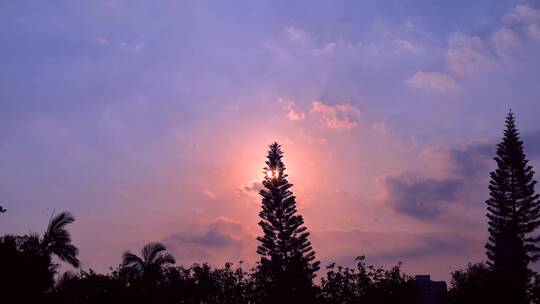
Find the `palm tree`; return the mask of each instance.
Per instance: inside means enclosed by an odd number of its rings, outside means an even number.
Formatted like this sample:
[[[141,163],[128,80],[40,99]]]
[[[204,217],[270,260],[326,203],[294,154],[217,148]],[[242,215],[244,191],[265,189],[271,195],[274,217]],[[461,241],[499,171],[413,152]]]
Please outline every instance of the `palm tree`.
[[[2,294],[3,298],[16,297],[20,299],[19,303],[36,303],[40,301],[48,289],[53,286],[55,273],[58,265],[52,261],[52,255],[56,255],[59,259],[68,263],[77,268],[80,263],[77,258],[78,250],[71,242],[71,237],[65,226],[75,221],[74,216],[66,211],[51,218],[47,228],[42,236],[36,233],[20,236],[14,236],[6,235],[0,239],[0,253],[4,258],[7,253],[11,258],[0,263],[0,280],[6,292]]]
[[[122,265],[127,268],[133,270],[138,275],[143,278],[143,281],[149,280],[151,282],[158,278],[161,274],[162,268],[167,265],[176,263],[175,258],[170,254],[165,252],[166,248],[163,244],[154,242],[145,245],[141,251],[142,258],[128,251],[125,252],[122,257]]]
[[[77,268],[80,266],[80,262],[77,258],[78,252],[78,248],[71,243],[71,236],[69,232],[65,227],[66,225],[74,222],[75,220],[74,216],[68,212],[62,212],[50,220],[46,231],[40,241],[40,248],[45,255],[56,255],[61,260]]]

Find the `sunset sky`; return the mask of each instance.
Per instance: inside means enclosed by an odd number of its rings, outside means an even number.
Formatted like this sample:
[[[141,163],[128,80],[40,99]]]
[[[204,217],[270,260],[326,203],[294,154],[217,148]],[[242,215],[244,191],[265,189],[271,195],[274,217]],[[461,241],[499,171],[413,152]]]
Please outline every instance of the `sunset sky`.
[[[242,260],[251,267],[258,258],[256,252],[260,203],[259,192],[267,147],[274,140],[282,144],[290,180],[319,261],[353,266],[355,256],[366,255],[369,263],[388,266],[403,260],[406,273],[431,275],[436,279],[447,280],[451,271],[485,259],[484,248],[487,236],[485,209],[489,172],[495,167],[492,158],[509,108],[515,112],[530,163],[540,171],[540,2],[526,1],[212,1],[115,1],[1,1],[0,8],[0,202],[8,211],[0,216],[0,233],[43,232],[52,212],[71,211],[78,220],[69,227],[80,254],[83,268],[104,271],[119,264],[123,250],[137,251],[148,241],[162,241],[183,265],[207,261],[214,265]]]

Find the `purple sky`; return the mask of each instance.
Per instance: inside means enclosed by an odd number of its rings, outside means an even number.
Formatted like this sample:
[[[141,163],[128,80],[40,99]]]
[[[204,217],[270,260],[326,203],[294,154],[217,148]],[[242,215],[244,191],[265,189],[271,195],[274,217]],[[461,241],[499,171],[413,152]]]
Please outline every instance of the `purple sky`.
[[[451,271],[483,258],[486,233],[485,204],[489,171],[493,169],[494,146],[500,138],[506,113],[510,108],[515,112],[532,166],[540,167],[540,1],[373,1],[178,1],[117,1],[1,1],[0,9],[0,203],[9,211],[0,217],[0,233],[42,232],[52,212],[71,211],[78,219],[70,228],[76,245],[80,248],[83,267],[103,271],[118,264],[123,250],[138,250],[148,241],[164,241],[181,264],[208,261],[217,266],[226,261],[244,260],[250,266],[257,259],[255,238],[258,234],[259,190],[267,145],[276,140],[282,144],[290,178],[319,260],[354,265],[354,256],[367,255],[368,262],[385,265],[405,261],[404,270],[412,274],[431,273],[435,279],[448,279]]]

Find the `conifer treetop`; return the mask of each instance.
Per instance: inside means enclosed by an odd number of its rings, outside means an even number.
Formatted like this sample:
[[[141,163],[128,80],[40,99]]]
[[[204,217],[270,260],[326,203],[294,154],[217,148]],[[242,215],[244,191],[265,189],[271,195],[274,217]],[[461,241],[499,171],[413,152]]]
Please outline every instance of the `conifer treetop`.
[[[486,201],[489,230],[489,239],[485,246],[488,259],[488,264],[495,272],[499,286],[505,289],[505,293],[499,296],[508,297],[514,303],[527,303],[527,291],[530,281],[531,272],[528,267],[529,263],[538,260],[540,249],[538,245],[540,238],[534,234],[540,226],[540,205],[539,196],[535,191],[534,170],[528,163],[515,121],[515,114],[510,110],[505,120],[505,128],[501,142],[497,146],[495,160],[497,165],[495,170],[490,173],[489,192],[490,198]]]
[[[308,238],[310,234],[304,224],[303,217],[297,213],[295,197],[290,189],[293,185],[287,181],[287,174],[285,174],[285,166],[282,160],[283,153],[279,144],[275,142],[268,146],[266,165],[263,169],[264,177],[263,188],[260,192],[262,199],[262,209],[259,214],[261,220],[259,224],[263,231],[263,235],[257,238],[260,243],[257,248],[257,253],[261,256],[260,267],[260,274],[272,284],[267,294],[273,297],[282,299],[306,299],[307,294],[311,294],[313,285],[312,281],[315,276],[315,272],[319,270],[319,262],[315,260],[315,253]],[[271,303],[276,302],[272,299]]]

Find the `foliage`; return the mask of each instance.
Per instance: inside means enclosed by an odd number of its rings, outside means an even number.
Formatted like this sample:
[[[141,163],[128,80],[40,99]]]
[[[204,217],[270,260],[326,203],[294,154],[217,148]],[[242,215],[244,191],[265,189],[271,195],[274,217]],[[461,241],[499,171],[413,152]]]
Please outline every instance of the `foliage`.
[[[494,292],[500,294],[496,297],[503,302],[528,303],[527,295],[530,279],[533,273],[528,268],[529,263],[537,260],[540,249],[537,244],[540,237],[531,235],[540,225],[540,206],[539,195],[535,193],[534,187],[537,182],[533,180],[534,172],[526,159],[523,149],[523,143],[519,137],[519,132],[516,127],[514,115],[511,111],[506,118],[506,128],[502,142],[498,144],[495,160],[497,164],[496,170],[491,173],[491,180],[489,185],[490,197],[486,202],[488,206],[489,232],[489,240],[486,246],[489,266],[493,269],[495,287]]]
[[[493,280],[493,272],[489,266],[485,263],[478,263],[474,264],[468,264],[467,268],[455,271],[452,274],[451,287],[448,293],[450,304],[470,304],[487,302],[485,303],[496,303],[493,294],[494,283]]]
[[[8,299],[16,299],[27,301],[34,301],[42,298],[48,289],[52,287],[58,265],[51,260],[53,255],[75,267],[80,266],[77,258],[78,250],[71,242],[71,237],[65,226],[75,220],[70,213],[64,212],[51,219],[45,232],[42,237],[34,233],[22,236],[7,235],[0,238],[0,267],[1,271],[0,280],[0,293]]]
[[[364,256],[361,256],[356,259],[358,262],[356,268],[337,266],[333,263],[328,266],[326,276],[322,278],[321,282],[320,303],[337,304],[368,303],[415,303],[416,297],[416,285],[413,278],[401,272],[401,263],[387,270],[382,267],[376,267],[372,265],[366,265]]]
[[[315,272],[319,270],[319,262],[315,260],[315,253],[308,239],[309,235],[302,216],[297,214],[295,197],[289,189],[293,186],[288,182],[284,164],[282,161],[283,153],[279,144],[275,142],[269,146],[265,171],[264,189],[259,192],[262,197],[262,210],[259,215],[261,219],[259,223],[263,231],[263,236],[257,238],[260,243],[256,251],[261,257],[256,276],[258,291],[257,295],[260,302],[277,303],[275,302],[288,303],[308,302],[314,300],[315,289],[312,281],[315,276]]]
[[[53,261],[54,257],[76,268],[80,267],[77,248],[72,243],[71,235],[66,227],[76,219],[67,211],[52,217],[43,235],[32,233],[25,235],[5,235],[0,238],[0,296],[3,303],[79,303],[83,304],[106,303],[270,304],[309,303],[317,304],[390,303],[405,304],[420,303],[427,288],[421,289],[412,277],[403,273],[399,264],[389,269],[366,264],[364,256],[357,257],[357,267],[344,267],[331,263],[317,286],[313,282],[320,263],[316,260],[302,216],[297,214],[296,203],[282,160],[283,153],[279,144],[273,142],[268,152],[263,184],[261,220],[259,224],[263,231],[257,251],[261,258],[257,266],[248,272],[242,269],[242,261],[236,269],[231,262],[218,269],[206,264],[194,264],[190,267],[174,266],[175,260],[162,243],[149,243],[142,248],[140,256],[127,251],[123,254],[120,265],[106,274],[99,274],[90,269],[64,273],[53,280],[60,266]],[[446,299],[449,304],[495,303],[540,304],[540,275],[529,270],[529,265],[540,257],[539,238],[532,235],[540,225],[540,202],[535,190],[534,172],[526,159],[513,113],[507,115],[503,140],[497,147],[497,169],[491,173],[490,196],[488,200],[489,239],[486,245],[488,261],[484,263],[470,264],[465,268],[452,273],[451,287]],[[0,213],[6,211],[0,206]]]

